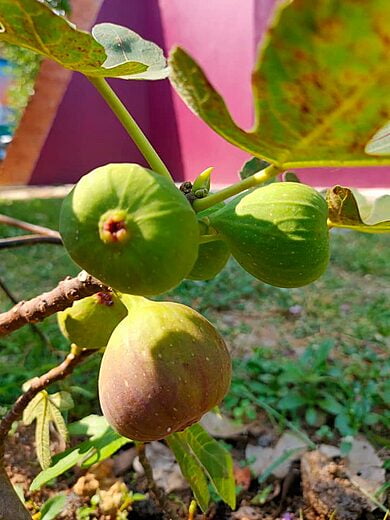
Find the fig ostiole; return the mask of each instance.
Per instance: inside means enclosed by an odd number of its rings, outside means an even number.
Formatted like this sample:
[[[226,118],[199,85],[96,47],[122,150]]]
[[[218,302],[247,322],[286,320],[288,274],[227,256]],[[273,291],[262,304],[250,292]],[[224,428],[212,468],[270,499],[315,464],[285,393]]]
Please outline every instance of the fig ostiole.
[[[65,246],[72,259],[85,270],[116,290],[144,296],[158,295],[178,285],[192,269],[198,254],[199,231],[195,213],[185,196],[166,178],[136,164],[110,164],[94,170],[80,179],[69,195],[64,199],[60,219],[60,232]]]
[[[329,259],[329,235],[327,223],[328,211],[326,202],[316,190],[304,184],[289,182],[281,182],[258,188],[231,201],[223,208],[209,215],[210,223],[226,240],[234,257],[244,269],[258,279],[270,285],[287,288],[304,286],[318,279],[326,270]]]
[[[115,329],[104,352],[99,377],[99,398],[104,415],[113,428],[122,435],[137,441],[149,441],[161,439],[173,433],[184,429],[197,421],[208,411],[221,402],[228,390],[231,378],[231,360],[226,344],[215,328],[201,315],[189,307],[176,303],[151,301],[144,298],[125,295],[122,300],[129,308],[129,314]]]
[[[62,311],[57,313],[57,318],[59,327],[64,336],[72,343],[76,344],[78,347],[88,349],[99,349],[106,346],[112,333],[121,320],[126,317],[128,312],[127,308],[115,294],[111,292],[101,292],[74,302],[72,306]]]

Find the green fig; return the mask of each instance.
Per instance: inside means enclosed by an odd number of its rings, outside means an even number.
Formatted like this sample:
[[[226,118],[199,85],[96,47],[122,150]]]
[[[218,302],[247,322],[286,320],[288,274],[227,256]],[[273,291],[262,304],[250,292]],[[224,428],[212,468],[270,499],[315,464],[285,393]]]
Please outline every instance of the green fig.
[[[271,285],[288,288],[303,286],[312,282],[321,276],[327,268],[329,257],[329,236],[327,222],[328,212],[326,202],[318,192],[305,184],[282,182],[258,188],[231,201],[222,209],[209,215],[211,225],[225,238],[234,257],[243,268],[259,280]]]
[[[176,286],[190,272],[197,258],[199,233],[195,212],[183,194],[166,178],[136,164],[110,164],[94,170],[82,178],[63,202],[60,218],[60,232],[67,251],[76,263],[91,274],[119,291],[142,295],[155,295],[160,294]]]
[[[106,346],[112,333],[121,320],[126,317],[128,312],[126,307],[115,294],[100,292],[89,297],[74,302],[72,306],[63,311],[57,313],[57,318],[59,327],[62,333],[71,343],[75,343],[79,348],[94,349],[98,349]]]
[[[230,256],[230,251],[227,243],[223,240],[219,239],[199,244],[198,257],[191,271],[187,276],[188,279],[195,280],[209,280],[215,277],[225,266]],[[225,206],[223,202],[196,214],[201,228],[201,236],[206,235],[210,233],[209,221],[207,217],[212,213]]]
[[[202,316],[191,308],[178,303],[150,301],[140,297],[130,297],[129,315],[116,327],[109,341],[102,360],[99,377],[99,398],[104,415],[113,428],[123,436],[139,441],[150,441],[164,438],[170,434],[184,429],[197,421],[208,411],[220,402],[228,390],[231,378],[231,359],[223,339],[214,327]],[[129,296],[124,301],[128,306]]]

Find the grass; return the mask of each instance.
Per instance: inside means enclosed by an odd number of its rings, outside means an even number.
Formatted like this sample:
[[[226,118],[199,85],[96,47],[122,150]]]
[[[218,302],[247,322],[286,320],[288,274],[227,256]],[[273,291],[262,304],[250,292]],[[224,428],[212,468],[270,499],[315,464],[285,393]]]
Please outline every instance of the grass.
[[[253,279],[233,261],[213,280],[206,282],[184,281],[179,287],[163,296],[193,306],[214,322],[227,340],[236,359],[232,389],[225,402],[225,409],[240,420],[252,419],[259,409],[245,397],[247,390],[296,424],[311,428],[314,435],[324,438],[368,430],[381,438],[381,432],[390,426],[389,345],[388,341],[390,329],[389,288],[390,269],[389,236],[338,231],[332,234],[332,257],[329,269],[322,278],[310,286],[292,290],[273,288]],[[39,374],[63,358],[69,347],[57,328],[53,317],[38,325],[44,339],[27,326],[0,341],[1,356],[0,375],[0,406],[7,407],[17,396],[24,381]],[[27,299],[51,288],[67,274],[73,275],[79,272],[62,247],[51,245],[37,245],[28,247],[0,251],[0,278],[18,299]],[[57,199],[0,202],[0,212],[31,222],[56,228],[61,201]],[[76,416],[97,411],[96,394],[96,374],[99,360],[92,359],[70,379],[60,384],[61,388],[71,390],[77,402]],[[0,312],[8,309],[11,305],[5,294],[0,294]],[[17,230],[0,226],[0,237],[17,235]]]

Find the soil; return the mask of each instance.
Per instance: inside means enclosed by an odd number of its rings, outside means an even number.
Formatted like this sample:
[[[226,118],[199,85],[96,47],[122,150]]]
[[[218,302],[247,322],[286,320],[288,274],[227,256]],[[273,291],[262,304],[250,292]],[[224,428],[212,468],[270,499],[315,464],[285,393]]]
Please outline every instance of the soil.
[[[317,466],[315,452],[310,452],[305,455],[310,457],[302,463],[304,479],[303,486],[300,460],[293,463],[286,477],[282,479],[271,477],[261,487],[256,479],[252,479],[248,468],[239,463],[243,461],[247,441],[254,442],[253,433],[229,441],[232,447],[232,454],[236,464],[235,471],[236,483],[242,488],[238,496],[237,509],[233,511],[221,502],[212,505],[207,515],[196,515],[194,519],[237,520],[335,520],[383,520],[384,513],[380,511],[369,512],[370,504],[352,489],[343,472],[343,463],[339,458],[327,465],[321,456]],[[34,447],[34,428],[20,425],[7,442],[5,459],[7,471],[13,483],[22,486],[31,513],[36,512],[41,504],[51,496],[65,492],[68,496],[66,509],[59,518],[63,520],[76,520],[78,507],[89,505],[89,498],[98,491],[109,505],[105,512],[91,515],[90,519],[111,520],[124,517],[117,517],[118,507],[114,505],[122,485],[137,493],[148,493],[147,483],[144,477],[134,472],[133,467],[135,452],[131,445],[123,447],[121,453],[85,471],[76,468],[57,479],[53,485],[46,486],[37,492],[31,493],[28,489],[32,480],[40,471],[36,458]],[[169,507],[175,516],[162,514],[157,504],[150,495],[148,499],[133,504],[132,510],[128,512],[127,519],[136,519],[165,520],[169,518],[187,519],[191,493],[186,489],[169,493]],[[267,486],[269,487],[268,497],[264,497],[264,503],[259,504],[259,492]],[[332,516],[332,504],[338,506],[339,516]],[[53,452],[62,450],[54,441],[52,446]],[[270,427],[269,439],[275,439],[275,434]],[[264,428],[260,437],[264,438]]]

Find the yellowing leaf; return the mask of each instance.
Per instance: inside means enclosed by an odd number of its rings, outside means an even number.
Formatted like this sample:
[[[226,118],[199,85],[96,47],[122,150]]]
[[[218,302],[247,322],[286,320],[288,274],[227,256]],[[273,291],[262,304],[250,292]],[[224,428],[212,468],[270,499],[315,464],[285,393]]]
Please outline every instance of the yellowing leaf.
[[[390,196],[387,195],[378,199],[369,212],[365,201],[361,211],[358,201],[360,197],[357,199],[351,189],[340,186],[335,186],[327,191],[327,200],[329,211],[329,223],[331,227],[336,227],[354,229],[364,232],[375,233],[390,233]]]
[[[44,3],[38,0],[0,0],[0,39],[19,46],[27,48],[57,62],[67,69],[78,71],[89,76],[120,77],[127,79],[161,79],[167,76],[166,62],[161,49],[153,43],[145,40],[135,33],[126,28],[112,24],[100,24],[94,27],[94,37],[89,33],[79,30],[65,18],[56,13]]]
[[[308,166],[342,166],[390,164],[390,152],[384,151],[385,155],[368,155],[365,145],[390,118],[390,2],[386,0],[347,0],[339,1],[319,0],[287,0],[280,5],[273,23],[263,41],[253,76],[253,87],[256,122],[252,131],[243,131],[233,120],[222,97],[213,87],[198,64],[182,48],[175,49],[170,56],[171,80],[177,91],[194,112],[219,134],[233,144],[284,169]]]
[[[23,423],[29,426],[35,419],[36,423],[35,432],[36,449],[37,457],[42,469],[47,469],[51,464],[50,441],[50,421],[54,424],[60,436],[66,441],[68,436],[66,425],[64,420],[57,405],[61,405],[61,399],[63,403],[70,404],[69,395],[65,392],[59,392],[51,396],[45,391],[41,391],[31,401],[24,411],[23,416]]]

